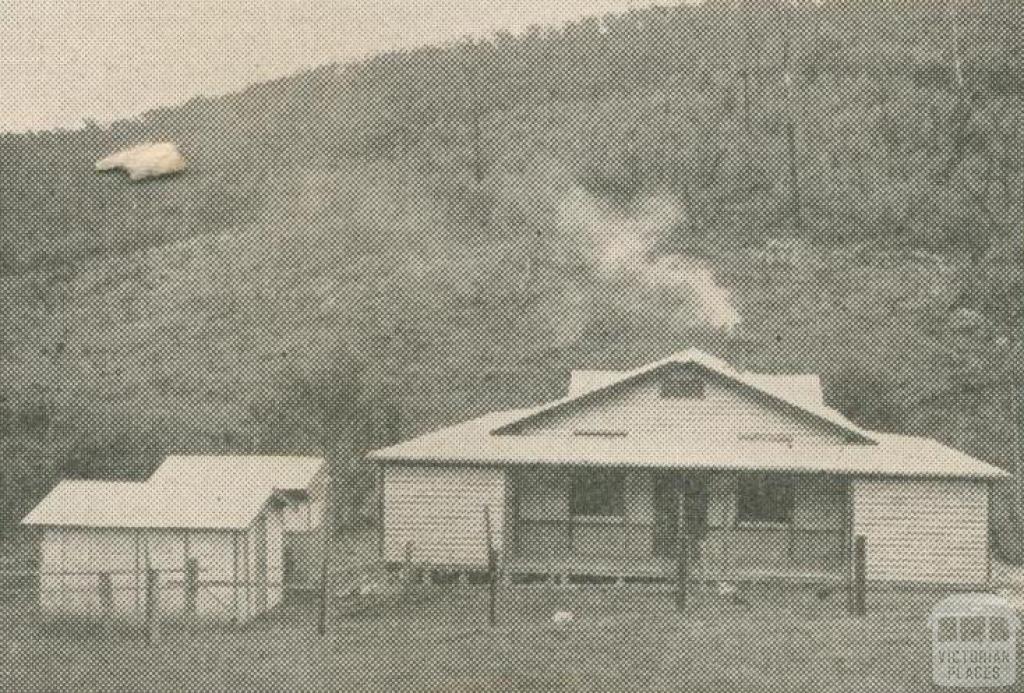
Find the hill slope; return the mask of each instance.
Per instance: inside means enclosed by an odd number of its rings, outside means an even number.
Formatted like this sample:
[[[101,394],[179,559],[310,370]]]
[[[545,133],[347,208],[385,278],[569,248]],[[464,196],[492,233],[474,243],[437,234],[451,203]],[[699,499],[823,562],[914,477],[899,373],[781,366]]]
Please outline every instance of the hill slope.
[[[939,5],[879,2],[801,7],[789,17],[791,97],[786,86],[786,14],[767,2],[738,15],[729,3],[644,11],[514,37],[385,56],[355,66],[330,66],[218,99],[201,99],[102,129],[0,136],[2,445],[13,516],[61,474],[143,474],[166,449],[292,450],[322,448],[344,461],[360,449],[490,408],[520,404],[560,392],[558,377],[571,367],[626,367],[694,344],[753,368],[822,371],[831,402],[868,425],[938,436],[999,464],[1013,463],[1008,381],[1020,359],[1009,316],[1020,315],[1022,261],[1011,230],[1024,213],[1021,106],[1015,4],[981,2],[951,20]],[[175,140],[190,163],[181,175],[138,184],[90,170],[97,157],[145,139]],[[722,310],[736,310],[742,321],[730,333],[714,327]],[[365,490],[369,477],[353,471],[345,483]]]

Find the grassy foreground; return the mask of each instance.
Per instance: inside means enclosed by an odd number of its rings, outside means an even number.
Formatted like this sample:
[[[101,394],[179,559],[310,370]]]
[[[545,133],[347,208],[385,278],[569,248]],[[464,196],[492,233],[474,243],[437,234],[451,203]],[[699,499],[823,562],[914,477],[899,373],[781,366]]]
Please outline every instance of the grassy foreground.
[[[744,605],[704,592],[697,593],[685,615],[673,611],[671,593],[600,588],[566,589],[539,587],[501,588],[497,627],[486,626],[486,590],[475,585],[427,588],[421,599],[369,615],[331,617],[328,637],[316,636],[314,602],[292,602],[270,618],[241,627],[189,626],[164,630],[158,643],[148,646],[135,634],[124,632],[98,634],[80,629],[5,620],[0,661],[0,691],[59,690],[299,690],[556,691],[635,690],[908,691],[931,690],[928,612],[942,594],[886,592],[871,595],[868,616],[859,620],[844,614],[842,593],[821,599],[811,591],[747,593]],[[573,611],[575,622],[557,627],[550,620],[556,610]]]

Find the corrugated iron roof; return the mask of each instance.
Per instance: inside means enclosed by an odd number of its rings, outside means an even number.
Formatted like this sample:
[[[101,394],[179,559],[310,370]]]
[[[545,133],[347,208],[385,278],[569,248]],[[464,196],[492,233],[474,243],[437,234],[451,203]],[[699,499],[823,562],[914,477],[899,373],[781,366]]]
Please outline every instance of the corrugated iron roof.
[[[621,377],[579,394],[571,394],[540,406],[520,419],[511,421],[496,429],[495,433],[509,433],[525,422],[558,410],[562,410],[592,401],[630,382],[647,376],[672,365],[696,365],[715,375],[730,381],[774,404],[813,418],[861,442],[872,442],[871,433],[858,426],[836,411],[822,404],[815,404],[806,394],[794,396],[794,388],[790,387],[775,391],[770,390],[772,377],[739,371],[724,361],[699,350],[689,349],[629,371],[622,372]]]
[[[155,485],[146,482],[98,481],[92,480],[63,480],[21,521],[23,525],[128,528],[244,529],[249,526],[267,504],[274,492],[268,488],[244,483],[225,488],[185,486],[170,484]]]
[[[720,360],[692,349],[605,381],[600,375],[577,380],[578,393],[540,406],[490,414],[376,451],[369,458],[378,461],[456,464],[568,465],[829,473],[852,475],[1001,479],[1009,476],[1006,472],[931,439],[867,431],[846,419],[841,413],[825,406],[820,397],[820,380],[814,375],[781,376],[741,373]],[[831,444],[818,441],[793,442],[780,440],[717,441],[715,447],[680,436],[606,437],[547,435],[509,435],[510,426],[650,372],[671,363],[695,363],[793,407],[807,412],[856,435],[853,442]],[[595,384],[595,389],[582,389],[583,380]]]
[[[775,374],[747,373],[746,377],[749,382],[768,392],[772,393],[789,401],[806,407],[821,408],[825,406],[820,376],[816,374]]]
[[[573,370],[570,374],[570,379],[567,396],[574,397],[606,386],[621,379],[626,374],[621,371],[595,370]]]
[[[745,373],[747,380],[761,389],[783,397],[793,402],[812,407],[821,407],[825,406],[820,376],[816,374],[779,374]],[[570,379],[567,396],[574,397],[602,388],[622,380],[628,376],[629,372],[601,370],[573,370],[570,374]]]
[[[418,462],[442,464],[468,464],[606,466],[749,471],[816,472],[858,476],[898,476],[997,479],[1010,477],[1008,473],[933,440],[908,436],[875,433],[876,444],[789,443],[767,440],[739,441],[714,447],[703,445],[688,446],[686,439],[674,438],[587,437],[524,435],[493,435],[490,430],[528,414],[533,410],[516,410],[488,415],[373,452],[369,459],[384,462]]]
[[[79,480],[63,480],[21,522],[27,525],[140,528],[206,528],[239,529],[248,527],[276,491],[305,491],[326,463],[322,458],[273,456],[169,456],[146,482]]]
[[[326,466],[325,459],[318,457],[284,456],[177,455],[168,456],[148,480],[151,484],[173,484],[193,487],[200,486],[213,486],[225,488],[241,484],[281,490],[307,490],[319,471]]]

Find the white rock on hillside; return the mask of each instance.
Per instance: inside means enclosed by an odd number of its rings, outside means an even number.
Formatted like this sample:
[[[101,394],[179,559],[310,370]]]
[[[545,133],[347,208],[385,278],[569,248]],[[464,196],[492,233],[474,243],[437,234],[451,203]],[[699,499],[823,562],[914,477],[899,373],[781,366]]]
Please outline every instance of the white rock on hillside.
[[[114,153],[96,162],[95,167],[100,172],[119,168],[127,172],[131,180],[141,180],[166,175],[184,170],[187,164],[174,142],[147,142]]]

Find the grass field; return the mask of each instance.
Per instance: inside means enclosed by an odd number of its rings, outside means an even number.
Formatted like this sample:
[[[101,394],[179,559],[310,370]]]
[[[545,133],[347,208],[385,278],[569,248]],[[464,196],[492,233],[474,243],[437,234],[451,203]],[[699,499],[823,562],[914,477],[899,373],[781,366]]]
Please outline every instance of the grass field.
[[[671,593],[608,588],[501,587],[496,628],[487,625],[485,588],[472,586],[426,587],[421,598],[369,614],[330,617],[330,633],[321,639],[316,633],[314,601],[293,600],[272,617],[244,626],[165,627],[156,645],[146,645],[137,634],[126,631],[100,634],[83,625],[39,624],[21,628],[6,613],[0,664],[0,691],[59,690],[264,690],[591,691],[595,690],[846,691],[931,691],[928,612],[942,594],[881,592],[870,595],[868,616],[859,619],[846,615],[842,592],[821,599],[811,591],[745,591],[747,604],[738,604],[704,590],[695,594],[685,615],[674,612]],[[561,626],[550,621],[557,610],[573,611],[575,621]]]

